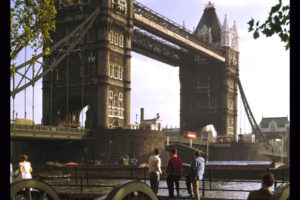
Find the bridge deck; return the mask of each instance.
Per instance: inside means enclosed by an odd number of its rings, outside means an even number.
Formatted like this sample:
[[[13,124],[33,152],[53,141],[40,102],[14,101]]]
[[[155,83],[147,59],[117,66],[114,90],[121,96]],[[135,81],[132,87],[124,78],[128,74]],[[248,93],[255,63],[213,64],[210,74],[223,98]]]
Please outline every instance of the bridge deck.
[[[69,128],[63,127],[50,126],[36,125],[27,125],[15,124],[11,124],[10,127],[10,133],[11,139],[52,139],[67,140],[82,140],[88,130],[84,129]]]

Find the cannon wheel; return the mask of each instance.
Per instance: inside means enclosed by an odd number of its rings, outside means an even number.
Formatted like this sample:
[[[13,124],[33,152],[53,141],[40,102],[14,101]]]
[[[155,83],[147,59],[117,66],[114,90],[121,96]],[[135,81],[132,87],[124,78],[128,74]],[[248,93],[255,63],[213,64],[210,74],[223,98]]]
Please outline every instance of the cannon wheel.
[[[280,185],[276,190],[271,198],[271,200],[286,200],[290,199],[290,184],[285,184],[287,183]]]
[[[48,184],[44,182],[32,179],[24,179],[26,180],[17,181],[11,184],[10,191],[10,200],[13,200],[15,196],[17,193],[25,190],[27,194],[28,200],[33,200],[32,195],[32,191],[39,191],[38,199],[41,200],[51,199],[54,200],[60,200],[60,198],[59,196],[53,188]]]
[[[135,199],[140,200],[158,200],[157,196],[155,194],[150,187],[146,184],[142,182],[135,180],[130,180],[121,183],[114,188],[106,197],[105,200],[131,200]]]

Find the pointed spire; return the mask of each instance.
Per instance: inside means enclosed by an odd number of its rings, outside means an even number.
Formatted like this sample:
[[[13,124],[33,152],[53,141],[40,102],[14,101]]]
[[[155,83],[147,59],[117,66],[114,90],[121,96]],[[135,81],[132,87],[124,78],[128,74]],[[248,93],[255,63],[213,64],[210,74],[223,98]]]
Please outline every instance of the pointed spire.
[[[208,4],[205,5],[205,9],[210,8],[214,8],[214,2],[213,4],[210,0],[208,3]]]
[[[185,22],[184,20],[183,22],[183,26],[182,24],[183,29],[186,29]]]
[[[236,25],[236,21],[234,21],[234,24],[232,28],[235,33],[236,37],[238,37],[238,34]]]
[[[239,44],[238,37],[239,39],[236,25],[236,23],[234,20],[234,24],[232,28],[233,35],[232,38],[233,42],[232,40],[232,48],[237,51],[239,50]]]
[[[229,32],[229,30],[227,20],[227,16],[225,13],[224,23],[223,21],[222,31],[225,32]]]
[[[225,46],[230,47],[231,45],[231,32],[228,27],[227,17],[226,13],[225,16],[222,28],[221,39],[221,46]]]

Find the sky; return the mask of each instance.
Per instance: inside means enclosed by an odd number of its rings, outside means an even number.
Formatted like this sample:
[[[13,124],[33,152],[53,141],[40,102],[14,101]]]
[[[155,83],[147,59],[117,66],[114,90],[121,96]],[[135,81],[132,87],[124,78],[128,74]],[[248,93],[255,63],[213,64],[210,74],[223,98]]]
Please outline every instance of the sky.
[[[248,31],[248,26],[247,22],[253,18],[261,22],[266,19],[271,7],[277,4],[278,0],[214,0],[216,11],[222,25],[226,13],[229,26],[232,27],[235,20],[236,22],[239,38],[240,66],[240,79],[248,102],[258,124],[263,117],[285,117],[290,115],[290,80],[289,76],[290,62],[290,52],[285,50],[284,44],[277,35],[267,38],[263,36],[255,40]],[[153,118],[159,113],[164,126],[173,127],[179,127],[180,96],[179,69],[133,52],[132,51],[131,68],[131,123],[136,122],[136,113],[140,119],[140,107],[145,108],[145,119]],[[197,25],[200,20],[208,0],[189,0],[185,1],[179,0],[137,0],[139,2],[179,24],[185,23],[186,29],[193,30]],[[35,85],[34,118],[35,123],[40,123],[42,114],[42,99],[41,80]],[[242,133],[250,132],[251,128],[246,118],[246,115],[242,108],[241,103],[238,103],[238,126]],[[15,99],[15,112],[17,112],[19,117],[24,118],[24,92],[20,92]],[[26,102],[27,118],[32,119],[32,88],[28,88]],[[21,53],[16,63],[24,62],[24,53]],[[282,1],[286,4],[290,1]],[[11,114],[13,109],[11,105]]]

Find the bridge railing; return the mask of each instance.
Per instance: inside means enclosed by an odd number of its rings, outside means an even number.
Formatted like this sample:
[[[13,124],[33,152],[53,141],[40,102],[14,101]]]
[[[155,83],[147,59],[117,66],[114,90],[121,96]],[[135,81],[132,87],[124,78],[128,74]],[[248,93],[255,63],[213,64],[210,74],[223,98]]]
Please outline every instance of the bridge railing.
[[[136,1],[134,1],[134,13],[146,18],[177,34],[181,35],[181,36],[194,42],[209,49],[214,51],[219,54],[222,55],[224,54],[224,49],[220,46],[219,45],[214,43],[210,43],[199,38],[191,31],[182,26],[175,22],[162,15],[147,7]]]
[[[162,57],[167,59],[170,63],[167,64],[169,64],[178,65],[180,60],[180,55],[183,54],[183,50],[176,46],[160,40],[156,37],[154,37],[147,32],[143,31],[142,30],[138,28],[134,28],[133,31],[132,46],[134,51],[134,48],[145,50],[149,50],[156,53],[156,54],[161,56]]]
[[[66,133],[79,134],[84,135],[89,130],[85,129],[83,129],[64,127],[51,126],[37,125],[32,125],[14,124],[10,124],[10,128],[11,130],[20,131],[41,132],[39,133],[44,132],[50,133],[48,132],[57,133]]]
[[[190,143],[190,139],[181,137],[169,136],[165,136],[168,137],[169,137],[169,143]],[[204,141],[199,139],[194,139],[193,141],[192,139],[192,144],[205,145],[208,143]]]

